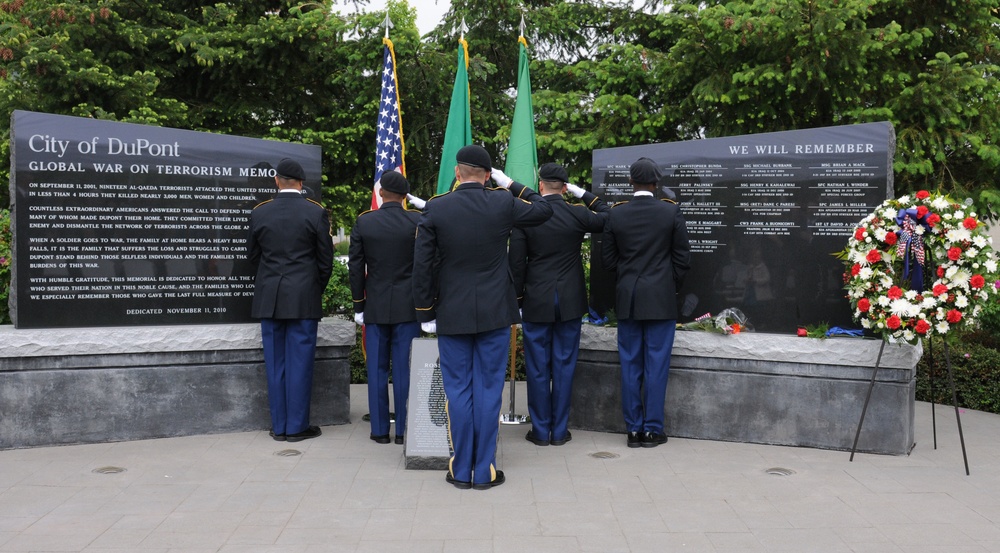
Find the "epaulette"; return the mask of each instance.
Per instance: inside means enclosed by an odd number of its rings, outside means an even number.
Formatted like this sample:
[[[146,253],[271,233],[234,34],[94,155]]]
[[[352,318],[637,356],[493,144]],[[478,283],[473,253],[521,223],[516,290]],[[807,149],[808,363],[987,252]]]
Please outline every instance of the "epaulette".
[[[443,192],[445,193],[436,194],[427,199],[428,202],[434,199],[448,194],[450,192]]]
[[[256,205],[253,209],[254,209],[272,201],[273,201],[273,198],[261,202]]]
[[[316,205],[322,208],[326,209],[323,205],[316,201],[312,199],[306,197],[307,201],[311,202]]]
[[[679,203],[674,200],[667,198],[661,198],[661,201],[664,201],[673,204],[678,205],[676,204]]]
[[[368,209],[370,210],[366,210],[360,213],[359,213],[357,217],[361,217],[361,216],[374,211],[376,211],[372,209]]]
[[[624,201],[617,202],[613,204],[612,204],[611,208],[618,207],[616,206],[622,205],[628,203],[628,200],[622,200]]]
[[[419,213],[422,213],[422,210],[418,209],[413,209],[409,207],[405,207],[407,208],[404,208],[404,211]]]

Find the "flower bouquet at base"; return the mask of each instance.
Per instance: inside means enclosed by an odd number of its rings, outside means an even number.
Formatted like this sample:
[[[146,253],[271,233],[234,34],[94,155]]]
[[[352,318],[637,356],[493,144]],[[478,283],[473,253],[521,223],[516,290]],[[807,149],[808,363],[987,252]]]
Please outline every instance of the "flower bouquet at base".
[[[691,323],[678,324],[677,328],[683,330],[696,330],[707,331],[722,334],[738,334],[742,332],[752,332],[753,328],[742,311],[736,308],[727,308],[714,317],[709,312],[698,317]]]

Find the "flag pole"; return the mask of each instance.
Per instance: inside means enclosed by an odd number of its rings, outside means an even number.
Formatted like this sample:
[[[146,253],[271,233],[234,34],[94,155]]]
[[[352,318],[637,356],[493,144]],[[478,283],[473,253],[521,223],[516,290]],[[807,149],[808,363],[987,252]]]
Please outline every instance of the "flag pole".
[[[523,91],[521,85],[521,78],[522,68],[526,75],[527,67],[520,66],[527,61],[526,57],[522,57],[522,45],[526,46],[526,41],[524,37],[525,22],[522,14],[520,23],[518,44],[519,54],[518,83],[518,98],[512,123],[511,140],[508,144],[508,151],[506,172],[513,175],[515,179],[527,185],[533,184],[537,166],[537,154],[534,137],[533,117],[530,99],[530,84]],[[515,404],[516,366],[516,347],[517,325],[511,325],[509,370],[510,374],[509,399],[509,412],[501,416],[501,423],[506,424],[523,424],[530,423],[530,416],[516,414]],[[515,125],[520,130],[530,130],[530,139],[526,145],[519,144],[514,148],[517,152],[512,152],[511,143],[515,136]],[[510,160],[514,156],[526,159],[518,159],[513,172]],[[524,141],[524,136],[519,132],[520,141]],[[527,99],[523,98],[522,94],[527,94]],[[522,120],[527,121],[527,125],[523,124]]]

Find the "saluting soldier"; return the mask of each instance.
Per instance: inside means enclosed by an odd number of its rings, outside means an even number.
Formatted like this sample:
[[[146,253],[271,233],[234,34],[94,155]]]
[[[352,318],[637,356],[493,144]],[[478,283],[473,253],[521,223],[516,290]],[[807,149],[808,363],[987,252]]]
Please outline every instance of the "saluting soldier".
[[[496,469],[496,450],[502,394],[509,347],[509,327],[520,321],[515,293],[508,266],[508,242],[512,228],[539,225],[552,215],[552,206],[531,189],[513,181],[499,170],[493,170],[490,156],[482,146],[470,145],[457,151],[455,173],[460,183],[453,191],[428,199],[418,226],[415,249],[413,286],[417,316],[425,330],[437,331],[442,379],[447,399],[450,433],[454,452],[445,480],[461,489],[489,489],[505,482],[504,472]],[[509,190],[485,188],[491,173],[498,185]]]
[[[544,198],[553,207],[553,216],[540,226],[512,231],[510,246],[510,264],[522,311],[528,404],[532,427],[525,436],[527,440],[539,446],[560,446],[572,439],[568,426],[573,378],[578,354],[583,315],[587,313],[588,306],[581,253],[581,245],[587,233],[602,232],[609,208],[600,198],[569,182],[565,167],[555,163],[545,163],[539,169],[539,189]],[[584,204],[569,204],[562,196],[567,192],[582,200]]]
[[[404,208],[403,203],[410,189],[407,179],[397,171],[387,171],[381,176],[379,193],[383,201],[380,209],[367,211],[359,215],[350,235],[349,262],[349,279],[357,323],[365,326],[365,343],[369,409],[371,430],[370,439],[381,444],[390,444],[389,427],[388,377],[391,369],[395,414],[395,444],[404,444],[410,378],[409,363],[412,340],[420,335],[420,325],[416,319],[412,291],[413,256],[416,228],[420,215],[419,211]]]
[[[690,267],[690,249],[684,220],[678,205],[672,199],[654,199],[654,190],[660,178],[659,166],[649,158],[641,158],[630,166],[630,181],[634,190],[634,199],[615,204],[610,211],[604,230],[603,262],[606,268],[617,273],[615,310],[618,320],[618,346],[622,372],[622,408],[627,430],[627,447],[654,447],[668,441],[664,429],[664,406],[670,360],[678,311],[677,293]]]

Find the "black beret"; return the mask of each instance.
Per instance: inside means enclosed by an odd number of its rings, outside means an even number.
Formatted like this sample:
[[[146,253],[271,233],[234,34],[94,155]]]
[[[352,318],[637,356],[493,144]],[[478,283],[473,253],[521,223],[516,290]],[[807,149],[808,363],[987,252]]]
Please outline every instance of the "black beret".
[[[456,161],[460,164],[483,168],[487,171],[492,171],[491,159],[489,154],[485,148],[477,145],[469,145],[463,147],[457,152]]]
[[[630,177],[633,182],[639,184],[655,184],[661,179],[661,173],[658,165],[651,159],[643,157],[639,159],[630,166]]]
[[[383,189],[389,192],[404,195],[409,193],[410,186],[406,178],[398,172],[394,171],[385,171],[380,179],[380,184]]]
[[[568,182],[568,174],[564,167],[555,163],[544,163],[539,169],[539,179],[546,181],[559,181],[564,183]]]
[[[276,174],[280,177],[295,180],[302,181],[306,180],[304,171],[300,164],[294,160],[287,158],[280,161],[276,169]]]

